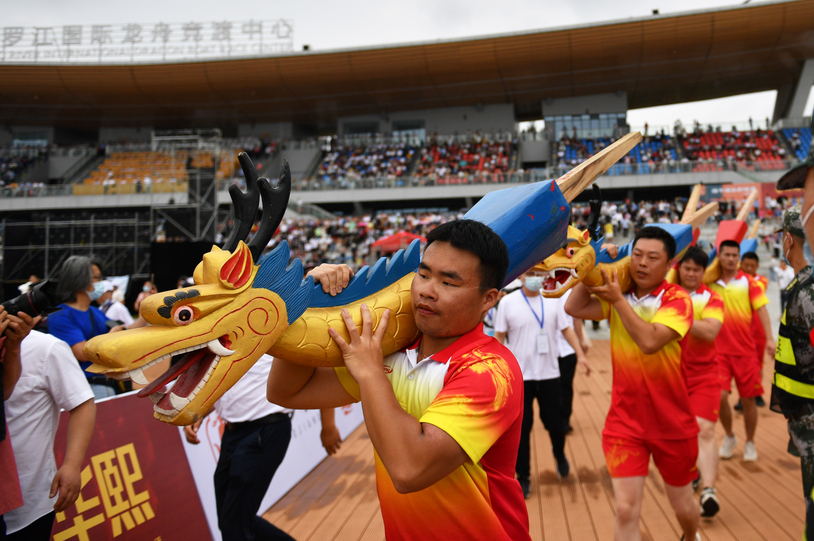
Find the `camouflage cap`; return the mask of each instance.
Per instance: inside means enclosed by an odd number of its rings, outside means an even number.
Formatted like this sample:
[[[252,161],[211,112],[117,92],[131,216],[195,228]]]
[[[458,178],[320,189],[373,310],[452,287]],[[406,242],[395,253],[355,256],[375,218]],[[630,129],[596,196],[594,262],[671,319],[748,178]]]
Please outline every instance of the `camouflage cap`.
[[[783,225],[777,232],[786,231],[800,238],[805,238],[805,232],[802,220],[802,209],[800,205],[796,205],[787,209],[784,214]]]

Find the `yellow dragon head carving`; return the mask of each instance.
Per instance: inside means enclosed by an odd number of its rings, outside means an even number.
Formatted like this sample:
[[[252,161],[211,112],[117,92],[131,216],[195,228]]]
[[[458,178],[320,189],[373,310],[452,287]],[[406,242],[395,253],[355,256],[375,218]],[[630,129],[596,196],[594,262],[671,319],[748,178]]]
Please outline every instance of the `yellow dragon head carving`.
[[[147,386],[139,391],[139,396],[149,396],[155,404],[156,418],[173,424],[186,425],[196,421],[205,412],[266,352],[304,308],[297,302],[313,284],[312,280],[302,280],[302,267],[298,260],[287,269],[289,256],[286,244],[259,261],[260,256],[281,220],[286,208],[290,187],[290,171],[286,161],[278,185],[273,188],[267,179],[259,179],[259,190],[255,170],[245,154],[240,154],[247,174],[248,191],[245,195],[234,185],[230,191],[235,204],[236,225],[222,249],[214,246],[198,265],[193,274],[195,285],[150,296],[142,304],[140,313],[151,326],[92,338],[85,346],[85,354],[94,364],[89,370],[118,379],[129,379]],[[143,372],[145,368],[171,357],[183,355],[179,361],[153,382],[148,382]],[[248,235],[258,204],[259,194],[263,196],[264,212],[260,228],[247,246],[242,239]],[[174,386],[166,388],[174,380]]]
[[[572,226],[568,226],[567,244],[534,268],[544,273],[543,288],[540,293],[546,298],[558,298],[571,288],[585,279],[591,271],[595,270],[597,258],[597,242],[593,241],[588,230],[582,231]]]

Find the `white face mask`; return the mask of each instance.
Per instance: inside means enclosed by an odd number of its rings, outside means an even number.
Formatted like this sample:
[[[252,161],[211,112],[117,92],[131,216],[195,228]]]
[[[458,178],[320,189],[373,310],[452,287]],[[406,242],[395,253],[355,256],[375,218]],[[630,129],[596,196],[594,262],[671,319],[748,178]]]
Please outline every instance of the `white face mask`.
[[[101,282],[97,282],[93,284],[93,290],[87,292],[88,295],[91,301],[94,301],[101,297],[104,293],[105,284]]]
[[[524,278],[525,287],[531,291],[538,291],[542,289],[543,283],[542,277],[536,276],[530,276]]]

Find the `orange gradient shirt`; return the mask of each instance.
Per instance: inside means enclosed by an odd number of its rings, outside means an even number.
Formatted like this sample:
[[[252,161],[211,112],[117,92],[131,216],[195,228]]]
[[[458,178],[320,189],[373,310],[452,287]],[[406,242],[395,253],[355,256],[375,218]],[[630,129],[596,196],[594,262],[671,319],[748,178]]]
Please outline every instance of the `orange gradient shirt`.
[[[417,345],[384,358],[384,369],[402,408],[421,422],[435,425],[451,436],[470,458],[467,462],[433,485],[420,491],[407,494],[399,494],[377,453],[375,457],[377,488],[388,541],[405,540],[529,540],[529,521],[523,494],[514,476],[523,412],[523,377],[517,362],[509,350],[492,337],[485,336],[480,325],[447,348],[417,363]],[[345,368],[335,368],[336,372],[344,388],[358,400],[360,396],[359,387]]]
[[[645,354],[631,337],[615,309],[601,300],[604,317],[610,321],[610,339],[613,376],[611,405],[603,432],[604,437],[677,440],[694,437],[698,432],[698,425],[692,413],[687,390],[681,368],[681,347],[679,342],[688,332],[693,320],[693,307],[688,293],[681,287],[664,281],[656,290],[641,299],[637,298],[634,289],[625,294],[625,299],[640,318],[649,323],[663,325],[677,332],[679,337],[666,345],[654,354]]]
[[[719,294],[724,300],[724,320],[721,330],[716,339],[716,346],[719,355],[739,356],[751,358],[755,357],[755,338],[752,332],[752,321],[755,311],[767,304],[768,300],[759,282],[744,272],[739,270],[735,277],[727,284],[720,280],[709,285],[710,289]]]
[[[701,380],[711,379],[718,382],[718,364],[716,360],[716,348],[715,341],[706,341],[696,337],[689,332],[681,342],[682,352],[682,369],[686,383],[690,385]],[[693,306],[694,320],[713,319],[724,322],[724,304],[720,295],[714,292],[702,283],[690,296]]]

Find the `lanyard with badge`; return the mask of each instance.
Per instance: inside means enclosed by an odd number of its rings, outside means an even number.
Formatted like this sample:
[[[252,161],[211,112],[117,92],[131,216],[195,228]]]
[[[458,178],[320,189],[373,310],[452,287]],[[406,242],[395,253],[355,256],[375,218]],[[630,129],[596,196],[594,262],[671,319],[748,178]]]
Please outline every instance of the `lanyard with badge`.
[[[520,291],[526,303],[534,316],[535,320],[540,324],[540,334],[537,335],[537,354],[548,354],[550,350],[548,337],[544,332],[544,321],[545,317],[543,299],[541,294],[540,296],[541,313],[539,318],[531,305],[524,291]]]

